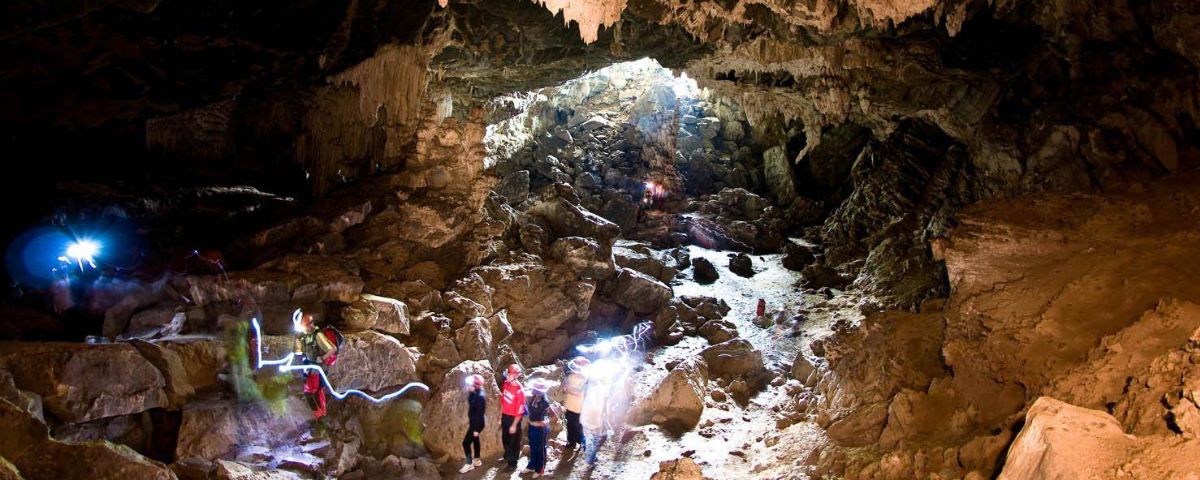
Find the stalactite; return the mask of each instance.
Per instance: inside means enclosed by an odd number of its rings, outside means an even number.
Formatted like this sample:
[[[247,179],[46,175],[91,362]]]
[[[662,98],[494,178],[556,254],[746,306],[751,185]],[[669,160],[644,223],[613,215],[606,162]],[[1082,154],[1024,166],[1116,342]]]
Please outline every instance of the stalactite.
[[[412,145],[426,91],[429,54],[424,48],[413,46],[400,46],[390,45],[382,48],[371,58],[329,79],[333,85],[352,85],[359,88],[359,110],[365,124],[372,125],[382,125],[389,135],[383,156],[390,158],[402,156]],[[386,118],[380,118],[380,114],[386,112]]]
[[[561,11],[564,17],[564,22],[568,24],[573,21],[578,24],[582,40],[589,44],[596,41],[601,27],[610,27],[620,20],[621,14],[627,6],[627,0],[530,0],[541,5],[556,15]]]

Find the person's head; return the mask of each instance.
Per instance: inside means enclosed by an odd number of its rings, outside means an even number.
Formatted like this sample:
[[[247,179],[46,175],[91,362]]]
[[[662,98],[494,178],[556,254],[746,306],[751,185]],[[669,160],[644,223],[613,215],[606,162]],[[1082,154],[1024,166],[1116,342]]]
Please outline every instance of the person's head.
[[[533,380],[530,384],[530,388],[533,395],[537,397],[545,397],[547,393],[551,386],[549,381],[540,378]]]
[[[590,360],[585,357],[581,356],[576,356],[567,364],[568,371],[576,373],[581,373],[591,364]]]
[[[505,373],[505,379],[510,380],[515,380],[519,378],[522,372],[520,366],[514,363],[509,365],[508,366]]]
[[[296,309],[293,313],[293,318],[292,316],[294,330],[298,333],[304,334],[313,331],[315,327],[314,319],[311,314],[304,312],[300,309]]]
[[[468,391],[473,391],[480,390],[484,384],[484,380],[482,376],[477,374],[471,374],[466,379],[466,387]]]

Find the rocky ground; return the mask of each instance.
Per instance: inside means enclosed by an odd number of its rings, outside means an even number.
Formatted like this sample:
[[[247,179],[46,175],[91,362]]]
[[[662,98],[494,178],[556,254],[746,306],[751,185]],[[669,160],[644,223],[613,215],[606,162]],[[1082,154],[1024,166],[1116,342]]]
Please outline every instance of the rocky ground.
[[[0,6],[0,89],[3,150],[20,159],[3,176],[4,237],[23,238],[25,230],[118,230],[96,270],[57,265],[54,281],[30,282],[11,265],[26,260],[9,251],[10,293],[0,307],[0,478],[358,479],[455,477],[466,420],[461,384],[478,373],[496,399],[496,372],[511,362],[555,383],[574,347],[649,325],[648,344],[629,391],[627,422],[593,469],[552,447],[549,469],[565,478],[1200,478],[1200,286],[1200,178],[1197,7],[1181,0],[1137,2],[932,0],[706,1],[647,0],[568,2],[497,0],[294,2],[285,6],[147,0],[30,2]],[[332,402],[328,418],[313,422],[296,377],[254,368],[249,320],[260,320],[266,357],[287,353],[296,307],[343,331],[347,342],[329,377],[335,386],[384,394],[416,381],[430,386],[378,406],[359,397]],[[498,404],[491,402],[482,447],[488,460],[499,457]],[[491,463],[465,478],[512,478]]]

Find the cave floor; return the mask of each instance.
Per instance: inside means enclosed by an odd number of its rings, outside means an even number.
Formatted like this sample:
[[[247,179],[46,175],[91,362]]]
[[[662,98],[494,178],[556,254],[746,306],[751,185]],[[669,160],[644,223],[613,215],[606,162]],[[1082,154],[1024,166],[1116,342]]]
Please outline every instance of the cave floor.
[[[834,322],[859,322],[858,295],[835,291],[832,299],[799,287],[800,273],[782,268],[782,254],[753,255],[755,275],[746,279],[728,270],[728,252],[690,245],[691,258],[704,257],[714,264],[721,276],[715,283],[703,285],[692,280],[689,268],[676,277],[672,284],[676,296],[703,295],[722,299],[732,308],[725,318],[737,325],[739,337],[748,340],[763,353],[764,363],[778,378],[743,405],[728,397],[719,402],[709,396],[698,426],[680,435],[654,425],[631,427],[611,437],[601,450],[597,464],[589,468],[580,452],[565,451],[565,432],[550,441],[546,473],[551,478],[590,479],[647,478],[659,470],[659,463],[690,455],[713,478],[743,478],[748,476],[779,478],[807,478],[798,467],[826,441],[824,432],[814,422],[800,422],[778,430],[775,413],[791,400],[785,380],[798,351],[808,349],[811,341],[831,335]],[[652,348],[635,382],[636,397],[645,396],[670,372],[666,365],[696,356],[710,344],[701,337],[689,336],[677,344]],[[528,459],[525,455],[516,471],[506,471],[496,458],[467,474],[457,474],[457,464],[448,464],[443,471],[444,478],[501,479],[530,477],[520,473]],[[765,328],[754,325],[758,298],[766,300],[768,317],[780,317],[779,321]],[[806,319],[795,327],[790,317],[802,311]]]

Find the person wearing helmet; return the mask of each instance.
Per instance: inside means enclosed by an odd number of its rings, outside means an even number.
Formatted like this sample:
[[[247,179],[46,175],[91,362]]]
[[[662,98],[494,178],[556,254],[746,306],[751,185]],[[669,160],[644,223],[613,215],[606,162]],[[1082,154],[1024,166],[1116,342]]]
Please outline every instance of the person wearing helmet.
[[[565,377],[562,384],[565,395],[564,399],[567,435],[568,449],[573,450],[579,446],[586,446],[580,419],[583,406],[586,383],[585,368],[591,363],[588,359],[578,355],[568,363]]]
[[[469,426],[462,443],[465,458],[463,467],[458,471],[465,474],[481,464],[480,453],[481,449],[480,436],[485,424],[486,398],[483,388],[484,384],[484,378],[476,373],[467,378],[467,395]],[[474,455],[472,457],[472,446]]]
[[[520,418],[525,414],[525,395],[523,387],[519,381],[521,370],[517,364],[510,364],[504,373],[501,394],[501,419],[502,443],[504,450],[504,459],[509,469],[515,469],[520,458],[521,446]]]
[[[550,427],[549,417],[553,417],[556,422],[559,418],[554,403],[546,396],[550,386],[549,382],[543,379],[538,379],[531,382],[531,394],[527,405],[526,412],[530,450],[530,458],[525,471],[527,473],[532,472],[535,479],[544,474],[546,459],[547,439]]]
[[[336,340],[326,331],[316,328],[312,315],[298,310],[293,314],[293,322],[297,335],[294,344],[294,352],[296,356],[300,357],[305,365],[331,366],[336,361],[337,347]],[[310,369],[305,371],[305,382],[303,390],[313,411],[314,418],[319,419],[326,415],[326,398],[320,375],[316,370]]]

